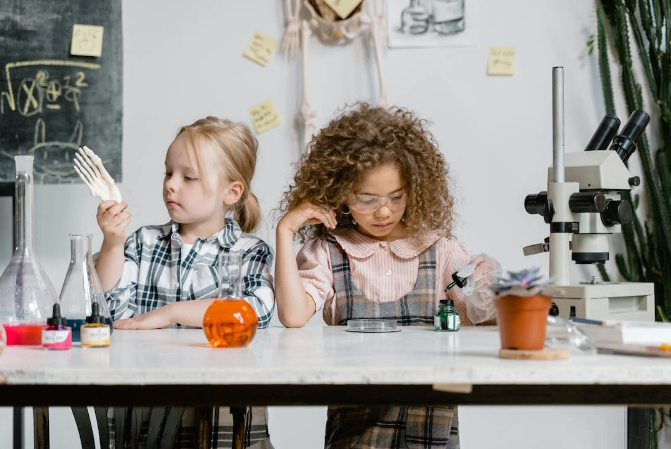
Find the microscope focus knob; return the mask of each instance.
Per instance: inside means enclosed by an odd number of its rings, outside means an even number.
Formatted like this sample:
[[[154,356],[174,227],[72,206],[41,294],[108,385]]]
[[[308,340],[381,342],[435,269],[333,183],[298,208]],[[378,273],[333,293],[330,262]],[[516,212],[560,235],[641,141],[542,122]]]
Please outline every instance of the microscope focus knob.
[[[626,224],[631,221],[633,214],[633,210],[630,202],[625,200],[610,200],[601,214],[603,224],[608,227],[620,224]]]
[[[641,181],[639,176],[636,176],[629,178],[628,183],[631,187],[636,187],[640,185]]]

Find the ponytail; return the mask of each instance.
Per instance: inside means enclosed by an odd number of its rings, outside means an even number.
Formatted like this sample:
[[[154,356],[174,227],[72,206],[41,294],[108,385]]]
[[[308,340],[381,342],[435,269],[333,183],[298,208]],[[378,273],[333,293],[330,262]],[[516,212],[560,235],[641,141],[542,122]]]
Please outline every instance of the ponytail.
[[[251,233],[257,229],[261,219],[261,212],[259,203],[257,197],[251,192],[250,192],[236,204],[234,210],[234,218],[244,233]]]

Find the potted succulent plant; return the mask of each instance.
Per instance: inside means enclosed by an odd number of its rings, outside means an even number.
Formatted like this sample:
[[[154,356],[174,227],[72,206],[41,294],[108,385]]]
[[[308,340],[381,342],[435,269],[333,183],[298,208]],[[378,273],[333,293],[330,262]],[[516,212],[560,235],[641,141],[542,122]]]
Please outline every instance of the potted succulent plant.
[[[499,278],[498,282],[489,286],[496,298],[494,302],[497,312],[497,323],[499,327],[501,342],[501,349],[528,350],[542,350],[545,342],[547,322],[547,317],[552,304],[551,296],[555,288],[549,285],[550,280],[539,274],[540,268],[533,268],[515,272],[509,271]]]

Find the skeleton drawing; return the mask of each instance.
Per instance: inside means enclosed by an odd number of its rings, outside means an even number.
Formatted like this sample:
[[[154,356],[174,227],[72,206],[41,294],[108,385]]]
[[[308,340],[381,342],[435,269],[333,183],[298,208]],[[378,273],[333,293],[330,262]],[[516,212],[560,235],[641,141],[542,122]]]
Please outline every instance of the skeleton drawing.
[[[300,49],[302,56],[302,75],[301,106],[300,113],[303,124],[303,146],[307,145],[315,131],[315,112],[310,105],[307,88],[308,71],[309,39],[312,34],[319,34],[322,40],[336,44],[344,44],[361,36],[363,29],[367,27],[374,48],[380,91],[378,103],[384,107],[389,106],[389,101],[386,92],[381,57],[381,52],[384,39],[384,0],[363,0],[352,12],[348,17],[341,19],[328,6],[323,0],[285,0],[285,6],[287,17],[287,22],[280,50],[285,55],[290,59],[294,59]],[[302,5],[309,14],[310,19],[301,19]],[[366,12],[368,5],[372,5],[370,14]]]

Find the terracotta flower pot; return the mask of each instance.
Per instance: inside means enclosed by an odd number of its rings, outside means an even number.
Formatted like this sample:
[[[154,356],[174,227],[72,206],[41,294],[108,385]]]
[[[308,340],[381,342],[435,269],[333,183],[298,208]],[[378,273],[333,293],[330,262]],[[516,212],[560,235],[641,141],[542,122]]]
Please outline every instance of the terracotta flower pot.
[[[522,297],[516,296],[504,296],[495,300],[495,306],[497,310],[497,321],[501,342],[501,349],[530,350],[543,350],[546,334],[547,318],[552,302],[551,297],[543,296]]]

